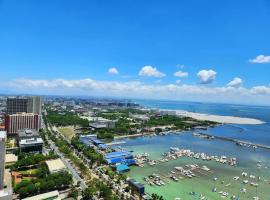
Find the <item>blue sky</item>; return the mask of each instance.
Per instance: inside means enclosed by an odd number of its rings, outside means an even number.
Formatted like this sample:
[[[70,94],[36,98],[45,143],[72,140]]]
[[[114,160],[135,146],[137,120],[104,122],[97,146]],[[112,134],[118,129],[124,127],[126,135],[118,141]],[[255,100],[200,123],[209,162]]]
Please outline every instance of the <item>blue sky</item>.
[[[218,1],[210,0],[200,1],[196,0],[142,1],[121,0],[111,1],[39,0],[26,0],[22,1],[8,0],[0,0],[0,67],[1,71],[0,92],[51,94],[74,94],[120,96],[188,100],[196,100],[222,102],[265,104],[270,101],[270,24],[270,0],[228,0]],[[110,67],[115,69],[109,73]],[[178,72],[178,77],[173,75]]]

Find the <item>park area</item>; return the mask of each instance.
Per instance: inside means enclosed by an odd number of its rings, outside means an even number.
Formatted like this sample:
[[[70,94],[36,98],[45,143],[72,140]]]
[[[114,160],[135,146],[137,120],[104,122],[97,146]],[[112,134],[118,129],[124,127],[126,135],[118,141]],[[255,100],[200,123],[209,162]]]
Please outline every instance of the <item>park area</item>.
[[[67,126],[65,127],[59,127],[58,129],[60,133],[68,139],[70,140],[74,137],[72,136],[75,136],[75,132],[73,126]]]

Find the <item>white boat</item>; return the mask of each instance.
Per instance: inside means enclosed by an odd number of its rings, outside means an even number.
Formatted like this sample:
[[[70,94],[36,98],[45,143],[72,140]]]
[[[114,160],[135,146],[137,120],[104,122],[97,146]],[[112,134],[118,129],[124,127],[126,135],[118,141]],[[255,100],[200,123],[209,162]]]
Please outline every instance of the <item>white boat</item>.
[[[242,172],[242,176],[245,177],[248,175],[246,172]]]

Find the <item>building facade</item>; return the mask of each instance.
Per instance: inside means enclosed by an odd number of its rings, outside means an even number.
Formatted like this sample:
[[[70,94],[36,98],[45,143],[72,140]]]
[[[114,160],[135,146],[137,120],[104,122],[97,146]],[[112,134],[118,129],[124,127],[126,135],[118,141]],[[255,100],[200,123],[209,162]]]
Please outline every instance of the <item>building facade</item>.
[[[40,115],[42,114],[42,109],[41,111],[42,106],[42,102],[41,97],[37,96],[32,96],[34,97],[28,97],[27,108],[27,113],[32,113]]]
[[[8,134],[17,134],[19,130],[28,129],[30,129],[39,130],[41,126],[41,115],[30,113],[19,113],[15,114],[7,115],[5,117],[5,130],[6,130]]]
[[[0,131],[0,190],[4,189],[4,176],[5,172],[4,174],[5,166],[5,158],[6,150],[5,146],[6,138],[6,132],[4,131]]]
[[[24,112],[27,113],[32,113],[36,114],[41,115],[41,110],[42,102],[41,97],[37,96],[33,96],[31,97],[9,97],[7,100],[7,107],[6,114],[10,115]]]
[[[22,130],[19,130],[18,133],[18,140],[19,148],[21,152],[42,152],[43,146],[43,141],[41,137],[37,131],[33,129],[26,129]]]
[[[7,100],[7,103],[6,114],[10,114],[8,115],[24,112],[26,113],[27,111],[27,105],[28,99],[24,97],[16,97],[12,98],[8,98]]]

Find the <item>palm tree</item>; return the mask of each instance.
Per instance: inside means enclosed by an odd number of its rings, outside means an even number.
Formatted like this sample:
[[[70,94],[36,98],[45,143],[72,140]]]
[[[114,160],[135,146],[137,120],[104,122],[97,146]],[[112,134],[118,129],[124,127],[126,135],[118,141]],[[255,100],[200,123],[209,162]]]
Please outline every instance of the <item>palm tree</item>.
[[[157,194],[152,194],[152,200],[166,200],[162,197],[164,196],[160,196]]]

